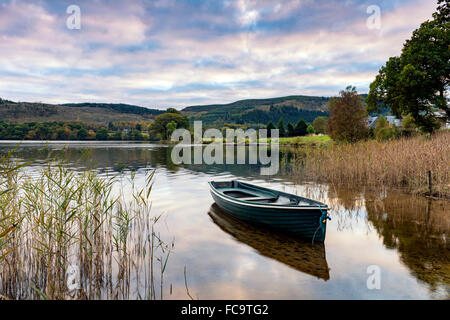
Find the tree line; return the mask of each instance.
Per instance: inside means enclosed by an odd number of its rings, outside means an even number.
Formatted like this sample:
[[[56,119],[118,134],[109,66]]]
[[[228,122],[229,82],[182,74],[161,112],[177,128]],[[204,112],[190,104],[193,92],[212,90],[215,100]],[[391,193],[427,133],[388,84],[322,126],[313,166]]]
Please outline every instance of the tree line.
[[[283,117],[281,118],[276,127],[272,121],[269,121],[266,127],[268,131],[269,136],[272,129],[279,129],[279,137],[287,137],[304,136],[310,134],[326,134],[326,125],[328,121],[328,117],[320,116],[316,117],[312,123],[308,123],[303,119],[298,120],[295,126],[290,122],[285,126]]]
[[[139,121],[126,121],[110,122],[105,126],[100,126],[96,124],[79,121],[62,121],[32,122],[20,123],[0,121],[0,140],[104,140],[168,140],[172,132],[178,128],[189,128],[189,119],[181,114],[178,110],[169,107],[166,112],[156,117],[153,122]]]
[[[65,122],[61,121],[45,122],[14,123],[1,121],[0,124],[0,139],[3,140],[144,140],[141,130],[136,129],[141,125],[137,123],[135,127],[128,129],[111,131],[106,127],[101,127],[83,122]]]

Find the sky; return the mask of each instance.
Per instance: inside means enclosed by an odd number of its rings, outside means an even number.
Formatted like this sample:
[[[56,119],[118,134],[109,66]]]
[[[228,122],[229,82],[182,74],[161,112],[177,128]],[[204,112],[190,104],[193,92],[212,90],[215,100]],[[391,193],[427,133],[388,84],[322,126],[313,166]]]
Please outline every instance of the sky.
[[[128,103],[153,108],[182,107],[190,105],[231,102],[242,99],[302,95],[333,96],[349,85],[355,86],[359,92],[366,93],[377,72],[389,57],[399,55],[404,42],[421,23],[430,18],[437,5],[435,0],[289,0],[282,1],[260,0],[157,0],[153,1],[75,0],[36,1],[0,0],[0,97],[8,100],[53,103],[86,102]],[[74,4],[80,10],[71,10]]]

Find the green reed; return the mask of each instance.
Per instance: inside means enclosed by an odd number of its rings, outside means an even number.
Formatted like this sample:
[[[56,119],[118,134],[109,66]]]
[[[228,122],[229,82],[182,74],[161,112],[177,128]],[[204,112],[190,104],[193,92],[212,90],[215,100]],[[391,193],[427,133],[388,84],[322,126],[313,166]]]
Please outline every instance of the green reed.
[[[7,299],[159,299],[164,298],[163,279],[170,254],[174,246],[174,242],[166,243],[156,231],[160,216],[151,216],[151,193],[155,171],[147,172],[143,186],[137,188],[135,171],[130,173],[129,182],[125,187],[120,184],[127,174],[101,176],[93,170],[78,172],[70,170],[62,160],[50,159],[45,167],[36,174],[36,170],[30,170],[27,164],[14,159],[12,151],[0,158],[0,298]]]

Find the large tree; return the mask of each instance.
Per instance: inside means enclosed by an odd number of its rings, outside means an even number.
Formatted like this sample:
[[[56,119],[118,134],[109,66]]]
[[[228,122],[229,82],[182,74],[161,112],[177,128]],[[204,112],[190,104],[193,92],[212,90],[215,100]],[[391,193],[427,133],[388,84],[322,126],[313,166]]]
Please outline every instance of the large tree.
[[[355,142],[366,137],[368,133],[368,127],[366,126],[367,112],[361,100],[361,96],[356,91],[355,87],[349,86],[340,92],[340,97],[330,99],[329,106],[330,115],[327,127],[327,131],[333,140],[340,141]]]
[[[437,126],[434,112],[437,108],[445,111],[446,119],[450,118],[450,110],[448,106],[446,97],[450,82],[450,31],[449,6],[450,0],[438,0],[438,9],[433,15],[433,19],[425,21],[420,27],[413,32],[411,39],[406,41],[399,57],[391,57],[381,69],[375,80],[370,86],[370,90],[367,101],[369,111],[378,111],[380,107],[389,107],[396,116],[400,117],[404,115],[411,114],[416,124],[425,131],[432,132]]]
[[[188,118],[182,115],[178,112],[166,112],[166,113],[157,116],[150,126],[150,130],[151,130],[153,135],[158,134],[162,140],[167,140],[170,138],[168,129],[167,125],[172,122],[176,123],[176,128],[189,128],[189,122]],[[168,111],[173,111],[169,109],[168,109]]]

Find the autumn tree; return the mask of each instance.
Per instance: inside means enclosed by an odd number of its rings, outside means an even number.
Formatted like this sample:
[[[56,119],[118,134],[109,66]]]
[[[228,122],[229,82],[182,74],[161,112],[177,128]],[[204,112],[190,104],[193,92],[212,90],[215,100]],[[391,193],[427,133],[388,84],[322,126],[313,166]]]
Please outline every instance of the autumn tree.
[[[340,141],[354,142],[366,138],[368,133],[368,128],[366,124],[367,112],[363,105],[361,98],[358,94],[355,87],[349,86],[344,90],[340,91],[340,96],[335,98],[330,99],[329,108],[330,115],[327,127],[327,131],[333,140]]]

